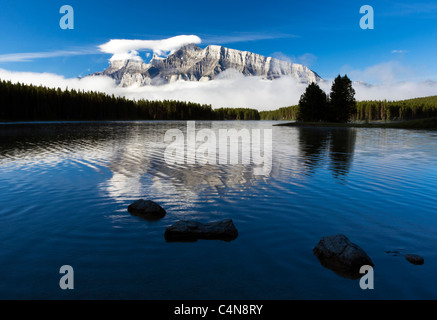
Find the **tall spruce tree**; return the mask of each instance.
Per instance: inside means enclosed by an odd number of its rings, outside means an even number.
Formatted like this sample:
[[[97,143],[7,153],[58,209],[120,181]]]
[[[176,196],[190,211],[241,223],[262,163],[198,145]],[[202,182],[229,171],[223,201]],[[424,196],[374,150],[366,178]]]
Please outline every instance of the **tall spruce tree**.
[[[309,84],[304,93],[300,98],[299,103],[299,109],[297,117],[297,121],[313,122],[324,121],[326,117],[327,105],[327,96],[325,92],[315,83]]]
[[[352,86],[352,82],[346,75],[342,77],[339,74],[335,79],[332,85],[331,89],[329,106],[329,110],[327,114],[327,120],[330,122],[334,122],[343,123],[347,122],[356,111],[356,101],[354,97],[355,91]]]

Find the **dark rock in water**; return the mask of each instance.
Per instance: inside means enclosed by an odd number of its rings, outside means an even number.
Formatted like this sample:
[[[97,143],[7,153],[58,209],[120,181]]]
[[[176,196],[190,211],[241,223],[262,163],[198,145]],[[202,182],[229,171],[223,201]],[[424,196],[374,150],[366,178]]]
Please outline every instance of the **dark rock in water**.
[[[403,255],[403,253],[402,252],[406,249],[402,248],[398,248],[400,249],[390,250],[386,251],[386,253],[392,256],[396,256]]]
[[[238,237],[238,231],[230,218],[222,221],[213,222],[204,224],[196,221],[178,221],[174,224],[168,227],[165,232],[165,237],[168,242],[182,241],[191,242],[199,239],[231,241]]]
[[[128,206],[128,212],[129,212],[133,215],[138,216],[147,220],[157,220],[165,216],[166,212],[160,205],[150,200],[145,200],[141,199],[134,202]]]
[[[388,254],[393,256],[397,256],[401,253],[398,251],[393,251],[389,250],[385,252]]]
[[[424,263],[424,258],[418,255],[414,254],[406,254],[405,257],[409,262],[415,265],[423,265]]]
[[[340,234],[338,235],[323,237],[313,250],[313,252],[323,266],[333,271],[343,277],[351,279],[358,279],[364,275],[359,272],[361,267],[365,265],[374,266],[374,264],[368,255],[360,247],[353,243],[345,236]]]

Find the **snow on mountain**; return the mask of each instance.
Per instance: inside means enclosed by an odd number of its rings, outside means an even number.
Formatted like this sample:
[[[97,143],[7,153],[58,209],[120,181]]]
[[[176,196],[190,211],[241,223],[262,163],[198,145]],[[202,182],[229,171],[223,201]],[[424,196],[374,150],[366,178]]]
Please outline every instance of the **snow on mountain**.
[[[111,65],[105,70],[92,75],[105,75],[115,79],[119,86],[126,87],[133,85],[143,86],[150,85],[160,85],[180,80],[191,81],[207,81],[216,79],[222,72],[232,70],[244,76],[257,76],[271,80],[286,76],[291,76],[303,83],[319,82],[321,78],[306,66],[259,55],[254,53],[226,48],[221,46],[211,45],[203,49],[194,44],[190,44],[182,47],[165,58],[154,55],[148,65],[139,59],[117,60],[111,59]]]

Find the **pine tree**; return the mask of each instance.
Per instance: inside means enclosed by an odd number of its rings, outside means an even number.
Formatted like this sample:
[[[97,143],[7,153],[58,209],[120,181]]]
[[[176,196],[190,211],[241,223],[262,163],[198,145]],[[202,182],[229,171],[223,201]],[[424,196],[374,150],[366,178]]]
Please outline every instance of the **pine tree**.
[[[332,85],[331,89],[329,106],[329,110],[327,116],[327,120],[330,122],[346,123],[356,112],[355,90],[353,89],[351,80],[346,75],[342,78],[339,74],[335,79]]]
[[[297,120],[302,121],[309,122],[313,122],[324,121],[326,117],[327,105],[327,96],[325,92],[315,83],[310,83],[306,89],[305,93],[300,97],[299,104],[299,111],[297,116]]]

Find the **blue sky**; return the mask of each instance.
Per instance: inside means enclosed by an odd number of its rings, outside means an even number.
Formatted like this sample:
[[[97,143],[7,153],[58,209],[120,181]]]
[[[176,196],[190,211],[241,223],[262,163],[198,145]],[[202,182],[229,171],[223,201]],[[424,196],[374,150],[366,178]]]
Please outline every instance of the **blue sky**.
[[[392,99],[437,94],[437,74],[437,3],[433,0],[415,2],[382,0],[378,1],[337,0],[327,1],[204,1],[83,1],[28,1],[22,2],[2,0],[0,4],[0,71],[15,72],[51,73],[70,79],[105,70],[112,55],[99,51],[98,46],[114,39],[160,40],[180,35],[196,35],[202,39],[201,47],[211,44],[217,44],[232,48],[293,61],[307,65],[325,79],[332,79],[337,75],[347,73],[352,80],[375,84],[409,82],[421,83],[426,81],[432,85],[419,94],[414,86],[395,87],[392,94],[385,95],[386,87],[381,87],[379,92],[367,92],[361,89],[359,98],[364,99],[387,97]],[[62,30],[59,26],[61,15],[58,9],[67,4],[74,8],[74,30]],[[362,30],[359,23],[362,16],[359,11],[362,5],[371,5],[374,10],[374,30]],[[291,104],[299,98],[300,90],[293,97],[278,103]],[[147,62],[146,52],[140,52],[141,57]],[[277,94],[271,90],[272,96]]]
[[[414,77],[426,79],[437,80],[437,64],[435,59],[437,51],[437,3],[433,1],[415,3],[404,1],[278,1],[274,2],[258,1],[146,1],[30,1],[22,2],[2,0],[0,7],[0,55],[23,53],[69,51],[80,52],[82,55],[62,54],[58,57],[44,58],[34,58],[24,62],[1,61],[0,68],[18,71],[49,72],[73,77],[105,69],[110,55],[101,53],[85,54],[97,51],[95,47],[112,39],[162,39],[183,34],[199,36],[203,41],[201,46],[217,43],[232,48],[250,51],[268,56],[284,57],[307,64],[324,78],[330,78],[341,72],[352,70],[362,70],[386,62],[394,62],[399,66],[417,71]],[[74,7],[75,21],[75,30],[62,30],[59,26],[59,9],[64,3]],[[362,30],[359,26],[360,15],[359,8],[364,4],[372,5],[375,13],[375,30]]]

